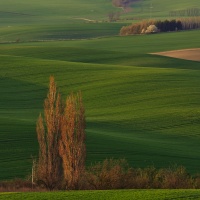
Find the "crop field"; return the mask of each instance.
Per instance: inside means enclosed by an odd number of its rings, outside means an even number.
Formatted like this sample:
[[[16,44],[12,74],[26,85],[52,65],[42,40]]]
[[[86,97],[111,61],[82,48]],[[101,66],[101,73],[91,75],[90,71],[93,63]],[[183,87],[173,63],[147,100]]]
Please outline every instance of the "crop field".
[[[33,1],[29,0],[17,0],[13,2],[12,0],[1,0],[1,10],[0,8],[1,21],[4,23],[10,22],[14,24],[17,23],[27,24],[28,23],[38,23],[42,24],[49,23],[51,24],[56,22],[59,23],[63,23],[67,21],[74,21],[80,18],[84,18],[92,20],[101,20],[106,19],[109,12],[119,12],[123,13],[123,8],[117,8],[112,5],[112,0],[83,0],[85,1],[78,0],[74,1],[70,0],[61,0],[53,1],[43,0],[41,1],[37,0]],[[169,11],[183,9],[192,8],[196,8],[200,6],[200,2],[197,0],[193,0],[192,3],[186,0],[178,1],[180,0],[170,0],[166,2],[164,1],[160,2],[159,0],[140,0],[132,4],[132,9],[127,13],[123,16],[141,17],[146,18],[153,17],[169,17]]]
[[[73,1],[69,0],[62,0],[54,1],[44,0],[40,1],[38,0],[34,1],[28,0],[18,0],[14,1],[6,0],[2,0],[0,3],[0,43],[18,41],[22,42],[26,41],[45,40],[80,39],[103,36],[117,35],[120,29],[123,24],[113,23],[106,23],[102,21],[108,19],[107,15],[110,12],[117,10],[114,6],[113,8],[111,1],[103,0],[98,1],[96,0],[84,0],[84,2],[80,0]],[[98,21],[100,23],[95,23]]]
[[[111,191],[92,191],[60,192],[31,193],[0,193],[0,200],[19,200],[23,199],[30,200],[40,199],[41,200],[52,199],[61,200],[65,199],[70,200],[75,200],[79,199],[86,200],[94,199],[101,200],[116,200],[120,199],[129,200],[131,199],[136,200],[169,200],[173,199],[182,200],[180,199],[189,200],[199,200],[200,198],[200,190],[113,190]]]
[[[1,0],[0,5],[0,117],[0,180],[26,176],[30,174],[31,168],[31,156],[37,156],[38,149],[35,128],[36,120],[43,107],[43,101],[47,92],[49,75],[54,75],[61,92],[64,97],[72,91],[82,90],[86,109],[87,125],[87,165],[93,162],[112,157],[117,158],[126,158],[133,167],[142,167],[153,164],[157,167],[164,167],[175,164],[185,165],[191,173],[199,172],[200,166],[199,132],[200,128],[200,70],[200,63],[196,62],[164,57],[157,55],[150,55],[150,53],[200,47],[199,40],[199,30],[195,31],[154,35],[122,37],[117,36],[121,27],[129,22],[125,17],[140,18],[166,18],[171,10],[185,9],[200,6],[199,0],[193,0],[192,4],[186,0],[161,1],[155,0],[141,0],[133,4],[130,12],[122,14],[120,22],[114,23],[108,23],[108,12],[122,12],[122,9],[113,7],[111,1],[105,0],[59,0],[55,1],[43,0],[28,1],[24,0]]]
[[[14,0],[16,1],[8,0],[1,0],[0,5],[0,43],[11,42],[24,42],[31,41],[54,40],[61,40],[78,39],[93,38],[105,36],[118,35],[121,27],[141,19],[156,18],[160,18],[164,19],[169,18],[169,11],[180,10],[191,8],[200,8],[200,0],[193,0],[192,3],[187,0],[171,0],[167,1],[151,0],[140,0],[133,4],[129,12],[124,12],[122,8],[117,8],[112,5],[111,0],[78,0],[74,1],[70,0],[59,0],[55,1],[43,0]],[[108,23],[108,14],[114,12],[121,12],[120,20],[115,23]]]
[[[42,41],[57,40],[85,39],[117,35],[118,35],[120,28],[124,25],[120,23],[81,23],[75,23],[75,24],[71,23],[70,23],[64,26],[62,25],[53,25],[45,26],[41,25],[23,26],[15,26],[17,25],[12,26],[0,27],[1,34],[0,37],[0,43],[24,42]]]
[[[93,20],[97,20],[105,18],[105,14],[115,9],[112,5],[111,1],[103,0],[83,0],[85,1],[78,0],[74,1],[68,0],[59,0],[55,1],[41,0],[43,1],[37,0],[33,1],[29,0],[28,1],[24,0],[18,0],[14,1],[8,0],[2,0],[0,4],[1,8],[0,13],[2,17],[2,21],[7,20],[3,22],[10,22],[14,24],[17,23],[27,24],[29,22],[30,24],[35,23],[45,24],[46,23],[51,24],[56,22],[61,23],[79,20],[76,18],[85,18]],[[13,18],[15,19],[13,22]]]
[[[180,10],[182,10],[190,8],[197,8],[200,6],[200,2],[197,0],[193,0],[192,3],[186,0],[182,0],[182,1],[177,0],[171,1],[173,0],[167,1],[163,1],[161,2],[157,0],[141,0],[132,5],[133,11],[132,9],[132,14],[133,14],[138,17],[145,18],[168,18],[169,16],[169,11]],[[130,15],[131,13],[127,14]]]
[[[32,158],[38,156],[38,146],[36,132],[36,120],[43,111],[43,103],[48,91],[49,76],[54,75],[58,87],[63,99],[71,92],[82,91],[86,114],[86,142],[87,154],[86,165],[89,166],[93,163],[109,158],[126,158],[131,167],[141,167],[154,166],[158,168],[179,165],[185,166],[187,171],[192,174],[200,173],[200,62],[154,54],[158,52],[179,52],[184,49],[200,49],[199,38],[200,30],[120,37],[119,32],[122,26],[148,18],[164,19],[169,18],[169,12],[191,8],[200,8],[200,0],[174,0],[163,1],[153,0],[137,0],[129,9],[117,8],[112,5],[111,0],[34,0],[0,0],[0,181],[17,178],[30,178],[32,165]],[[0,200],[35,199],[84,199],[135,199],[139,200],[152,199],[156,200],[169,199],[200,199],[200,190],[124,190],[100,191],[82,191],[17,193],[0,193]],[[109,22],[108,14],[113,12],[120,12],[120,20],[116,22]]]
[[[72,91],[82,91],[86,110],[87,132],[87,165],[108,158],[126,158],[132,167],[144,167],[150,165],[157,167],[165,167],[176,164],[185,166],[189,172],[194,173],[199,172],[200,166],[200,150],[199,146],[200,132],[200,62],[170,58],[148,54],[150,53],[187,48],[199,48],[199,30],[194,31],[141,36],[98,38],[99,39],[44,42],[37,42],[5,44],[0,45],[0,156],[0,180],[18,177],[25,177],[31,173],[31,156],[37,156],[38,148],[35,129],[36,120],[43,107],[43,101],[47,93],[49,76],[54,75],[63,98]],[[189,37],[190,41],[186,42]]]

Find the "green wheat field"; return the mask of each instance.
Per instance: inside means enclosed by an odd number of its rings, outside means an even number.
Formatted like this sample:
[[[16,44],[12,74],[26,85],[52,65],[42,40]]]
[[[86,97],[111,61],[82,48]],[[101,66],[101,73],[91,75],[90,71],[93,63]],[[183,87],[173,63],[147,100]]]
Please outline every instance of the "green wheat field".
[[[38,148],[36,133],[36,121],[39,113],[43,112],[43,102],[46,96],[48,88],[49,76],[54,75],[58,87],[64,99],[71,92],[82,91],[86,114],[87,130],[86,128],[87,165],[109,158],[126,158],[132,167],[144,167],[148,166],[167,167],[175,164],[184,166],[191,174],[200,173],[200,63],[198,62],[165,57],[148,54],[156,52],[179,49],[200,48],[200,30],[122,37],[118,36],[121,27],[134,22],[126,19],[132,17],[144,19],[149,17],[149,6],[153,3],[152,18],[167,18],[169,11],[185,9],[193,7],[200,7],[200,0],[187,1],[171,0],[165,2],[156,0],[142,0],[132,5],[132,10],[128,13],[123,14],[119,22],[110,23],[107,16],[109,12],[117,12],[122,10],[112,6],[111,0],[59,0],[55,1],[51,0],[14,0],[1,0],[0,5],[0,180],[12,179],[18,177],[25,178],[31,174],[32,157],[37,156]],[[136,190],[129,191],[110,191],[106,192],[98,191],[63,192],[51,194],[47,193],[43,194],[35,193],[24,194],[20,193],[6,193],[0,194],[0,199],[54,199],[53,194],[58,199],[110,199],[117,199],[121,197],[128,199],[133,196],[137,199],[171,199],[200,199],[200,190],[171,190],[148,190],[144,191]]]

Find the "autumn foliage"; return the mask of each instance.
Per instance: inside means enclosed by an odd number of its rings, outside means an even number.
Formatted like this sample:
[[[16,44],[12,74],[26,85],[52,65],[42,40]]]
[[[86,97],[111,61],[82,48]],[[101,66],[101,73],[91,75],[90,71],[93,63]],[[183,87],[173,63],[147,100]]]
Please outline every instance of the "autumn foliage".
[[[108,189],[179,189],[198,188],[200,187],[199,176],[195,177],[190,176],[184,167],[180,166],[174,166],[167,168],[156,169],[156,168],[152,166],[144,168],[133,168],[129,166],[126,160],[122,159],[117,160],[115,159],[107,159],[102,162],[97,163],[88,168],[87,174],[85,178],[85,189],[105,190]]]
[[[61,159],[59,155],[59,140],[61,128],[61,119],[62,111],[61,96],[57,92],[56,85],[53,77],[50,77],[49,91],[47,97],[44,102],[44,121],[41,113],[38,119],[36,128],[39,145],[39,158],[37,166],[37,176],[38,182],[44,185],[51,190],[57,187],[60,182],[62,178]]]
[[[79,180],[81,176],[81,175],[84,171],[85,163],[86,152],[86,148],[84,143],[85,139],[85,124],[84,109],[82,101],[81,93],[80,92],[76,95],[72,93],[68,98],[67,97],[65,111],[62,118],[61,129],[61,137],[59,141],[59,152],[63,162],[64,179],[66,184],[67,188],[74,189],[78,189],[79,185]]]
[[[67,99],[66,106],[64,106],[61,99],[61,95],[57,91],[55,81],[53,76],[50,76],[49,91],[46,98],[44,102],[44,120],[41,114],[38,119],[36,128],[39,146],[39,156],[38,161],[36,167],[36,179],[37,183],[42,185],[50,190],[63,188],[64,187],[73,188],[73,189],[78,187],[78,180],[83,169],[85,164],[85,143],[84,145],[85,137],[85,122],[84,109],[82,101],[81,92],[76,95],[72,93]]]
[[[122,36],[138,34],[152,33],[159,32],[164,32],[177,31],[184,30],[199,29],[200,27],[200,17],[191,17],[189,18],[183,18],[167,20],[167,19],[163,21],[159,20],[144,20],[127,26],[123,26],[120,31],[120,35]],[[153,25],[156,27],[157,31],[148,31],[149,27],[151,26]]]

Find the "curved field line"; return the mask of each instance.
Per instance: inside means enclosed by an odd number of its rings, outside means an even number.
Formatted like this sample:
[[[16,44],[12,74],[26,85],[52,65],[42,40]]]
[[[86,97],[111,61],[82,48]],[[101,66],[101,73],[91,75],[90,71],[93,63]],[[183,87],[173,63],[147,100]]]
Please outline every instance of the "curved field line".
[[[29,16],[34,16],[36,15],[24,13],[16,12],[4,11],[0,11],[0,13],[3,13],[15,15],[20,15],[24,16],[22,15]]]

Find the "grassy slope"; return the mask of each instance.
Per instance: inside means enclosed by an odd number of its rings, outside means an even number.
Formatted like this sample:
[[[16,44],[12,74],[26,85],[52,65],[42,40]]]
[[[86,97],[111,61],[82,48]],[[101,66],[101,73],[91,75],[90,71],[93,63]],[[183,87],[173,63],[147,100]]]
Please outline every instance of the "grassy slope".
[[[48,78],[49,74],[55,74],[64,95],[73,90],[83,90],[87,109],[88,129],[88,162],[111,156],[126,156],[132,164],[143,166],[153,162],[159,166],[166,165],[171,161],[177,161],[188,166],[191,171],[198,170],[198,145],[195,138],[181,137],[181,142],[174,140],[177,134],[186,135],[190,134],[198,136],[198,125],[199,115],[198,106],[199,98],[197,94],[199,90],[198,85],[199,75],[195,70],[199,70],[199,64],[195,62],[183,61],[144,54],[148,52],[180,48],[199,47],[198,42],[199,31],[189,33],[192,40],[186,44],[188,37],[187,33],[182,33],[180,38],[176,34],[164,35],[158,35],[155,40],[150,35],[142,38],[133,37],[121,38],[116,37],[99,40],[44,43],[38,43],[7,45],[0,47],[0,55],[8,55],[0,57],[0,84],[1,88],[0,107],[1,149],[0,177],[7,178],[27,174],[30,170],[31,162],[27,160],[31,154],[35,155],[37,147],[35,135],[35,121],[42,108],[43,100],[46,94]],[[82,1],[60,0],[56,1],[42,0],[31,1],[19,0],[0,0],[0,42],[15,41],[50,40],[87,38],[112,35],[117,35],[122,24],[112,23],[86,24],[85,21],[77,18],[87,18],[97,20],[106,19],[109,12],[121,10],[112,6],[109,0],[88,0]],[[199,1],[195,0],[191,3],[185,0],[179,1],[158,2],[158,0],[152,0],[154,8],[151,16],[165,17],[171,9],[182,9],[199,6]],[[149,6],[150,0],[145,0],[134,6],[134,10],[126,15],[149,17]],[[146,152],[146,147],[153,138],[153,142],[150,146],[149,156]],[[168,109],[176,100],[179,108]],[[149,69],[134,67],[124,67],[127,66],[154,67]],[[161,152],[159,147],[163,146],[163,138],[166,147]],[[181,152],[183,145],[188,154]],[[172,92],[166,99],[166,92]],[[83,64],[82,63],[95,63],[95,65]],[[174,101],[167,102],[174,96]],[[165,137],[170,133],[175,136]],[[166,113],[162,118],[160,113]],[[167,160],[162,155],[169,156]],[[174,149],[178,151],[174,156]],[[174,83],[177,87],[174,92]],[[153,95],[151,90],[156,90]],[[122,138],[121,132],[125,133]],[[158,148],[160,153],[156,154]],[[191,163],[187,160],[193,159]],[[160,95],[156,95],[159,90]],[[147,108],[147,113],[143,112]],[[167,68],[163,70],[159,68]]]
[[[74,1],[68,0],[57,0],[56,2],[52,0],[34,0],[36,1],[28,0],[17,0],[14,2],[11,0],[1,0],[1,7],[0,14],[7,20],[12,17],[15,17],[16,22],[21,20],[27,23],[28,19],[33,21],[37,20],[41,22],[43,20],[53,23],[49,20],[57,20],[62,21],[80,17],[94,19],[96,20],[101,19],[105,19],[108,12],[115,11],[121,11],[121,8],[114,8],[112,5],[111,0],[83,0],[85,1],[78,0]],[[153,9],[152,10],[152,17],[156,16],[163,17],[168,17],[168,12],[172,10],[185,9],[193,7],[198,7],[200,4],[198,0],[193,0],[192,3],[185,0],[180,1],[178,0],[168,0],[167,2],[163,1],[155,0],[140,0],[140,1],[132,5],[133,9],[130,13],[130,15],[135,16],[142,16],[148,18],[149,16],[149,8],[152,2]],[[20,14],[26,15],[27,21],[25,21]]]
[[[92,20],[99,20],[106,19],[109,12],[116,10],[109,1],[105,0],[85,0],[84,2],[80,0],[73,1],[69,0],[64,0],[52,1],[46,0],[38,1],[27,0],[29,1],[21,0],[12,1],[6,0],[2,0],[0,3],[0,42],[10,41],[14,41],[18,40],[23,41],[58,39],[68,39],[87,38],[103,36],[114,35],[118,34],[119,30],[122,25],[118,24],[104,24],[106,23],[98,24],[88,24],[88,21],[82,19],[84,18]]]
[[[1,142],[0,151],[0,178],[12,178],[16,176],[22,176],[30,173],[31,166],[30,155],[37,155],[37,146],[35,130],[35,123],[38,115],[42,110],[43,100],[46,95],[49,75],[54,74],[64,98],[71,91],[82,90],[86,107],[87,125],[87,163],[97,161],[109,157],[126,157],[132,166],[144,166],[152,164],[161,167],[176,163],[185,165],[192,172],[198,171],[200,166],[199,129],[200,109],[199,105],[200,79],[199,62],[195,62],[150,55],[145,53],[183,48],[198,47],[199,31],[186,32],[135,37],[118,37],[79,41],[36,43],[0,45],[0,58],[1,62],[0,71],[0,96],[0,138]],[[189,43],[185,43],[188,37],[192,38]]]
[[[0,42],[19,41],[46,40],[91,38],[103,36],[117,35],[122,26],[133,22],[133,20],[124,20],[128,17],[135,18],[150,18],[150,13],[149,9],[151,0],[142,0],[132,5],[133,9],[129,13],[125,13],[121,16],[122,20],[120,23],[106,23],[101,21],[108,20],[108,13],[113,12],[122,12],[122,9],[113,7],[110,0],[78,0],[74,1],[70,0],[56,0],[58,1],[40,0],[35,1],[29,0],[1,0],[0,5]],[[169,12],[170,10],[185,9],[200,6],[200,0],[193,0],[192,3],[187,0],[172,0],[166,1],[152,0],[153,5],[152,14],[151,13],[152,18],[168,18]],[[101,23],[92,24],[82,19],[83,18],[97,21]]]
[[[13,42],[18,41],[19,39],[20,42],[35,41],[51,40],[76,39],[95,38],[98,37],[109,36],[118,35],[119,31],[123,25],[124,24],[116,23],[95,23],[97,24],[91,23],[83,23],[78,22],[80,23],[69,23],[65,25],[48,25],[42,26],[44,25],[22,26],[7,26],[0,28],[1,32],[0,39],[0,43]]]
[[[115,200],[122,199],[127,200],[131,199],[136,200],[150,200],[155,199],[153,200],[172,199],[179,199],[190,200],[194,199],[196,200],[200,199],[200,191],[198,190],[115,190],[111,191],[85,191],[67,192],[35,193],[0,193],[0,199],[7,200],[7,199],[12,200],[18,200],[25,199],[29,200],[40,199],[40,200],[51,199],[61,200],[66,199],[73,200],[78,199],[87,200],[91,199],[106,200]]]
[[[180,10],[191,8],[198,7],[200,6],[200,2],[197,0],[193,0],[192,2],[185,0],[180,1],[178,0],[161,1],[157,0],[142,0],[131,6],[133,7],[132,14],[133,15],[129,14],[128,15],[132,16],[134,15],[135,16],[143,18],[149,18],[150,16],[153,18],[168,18],[169,16],[169,11]],[[152,7],[151,11],[150,12],[150,7]]]
[[[1,0],[1,13],[8,21],[10,16],[11,17],[15,16],[17,22],[21,20],[25,22],[21,15],[27,16],[31,20],[35,21],[40,19],[40,24],[44,19],[44,22],[55,23],[50,21],[53,19],[54,20],[63,22],[67,20],[80,17],[94,19],[100,19],[105,17],[105,14],[114,9],[109,1],[105,0],[83,0],[85,1],[78,0],[74,1],[68,0],[57,0],[56,2],[52,0],[41,0],[43,1],[37,0],[34,1],[30,0],[27,1],[23,0],[17,0],[14,2],[10,0]]]

